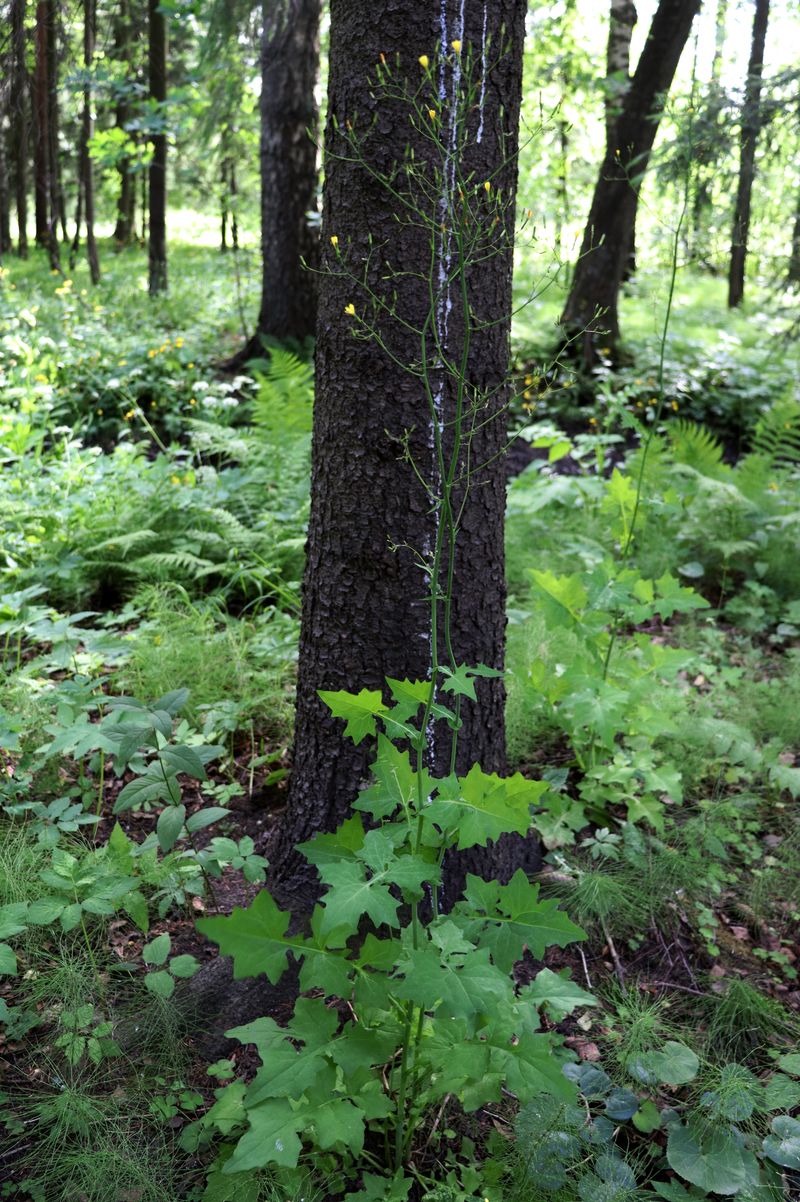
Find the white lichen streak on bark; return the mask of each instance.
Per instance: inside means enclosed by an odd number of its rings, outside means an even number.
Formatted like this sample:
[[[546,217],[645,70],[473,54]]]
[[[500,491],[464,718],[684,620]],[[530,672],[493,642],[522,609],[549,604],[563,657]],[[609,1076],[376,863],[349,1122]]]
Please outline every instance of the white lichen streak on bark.
[[[480,144],[482,140],[484,128],[484,111],[487,64],[487,34],[488,12],[488,0],[485,0],[483,8],[483,16],[481,50],[481,78],[479,104],[480,119],[476,137],[476,141]]]

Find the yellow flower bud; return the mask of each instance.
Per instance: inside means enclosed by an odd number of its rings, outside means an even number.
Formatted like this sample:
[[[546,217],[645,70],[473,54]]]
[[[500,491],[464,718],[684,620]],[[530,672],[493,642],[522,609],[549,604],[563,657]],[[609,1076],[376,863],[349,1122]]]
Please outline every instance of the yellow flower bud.
[[[490,194],[492,186],[489,180],[485,181],[483,186],[486,193]]]
[[[435,109],[429,107],[428,111],[428,115],[432,121],[436,119],[437,114]]]
[[[456,39],[451,42],[452,49],[456,54],[460,54],[462,46],[461,40]]]
[[[356,311],[355,307],[353,303],[350,303],[345,306],[344,312],[349,316],[356,316]]]
[[[428,56],[423,54],[419,57],[418,61],[424,70],[427,70],[429,67],[429,60]]]
[[[331,245],[336,249],[338,245],[338,240],[339,242],[338,236],[334,235],[330,237]]]

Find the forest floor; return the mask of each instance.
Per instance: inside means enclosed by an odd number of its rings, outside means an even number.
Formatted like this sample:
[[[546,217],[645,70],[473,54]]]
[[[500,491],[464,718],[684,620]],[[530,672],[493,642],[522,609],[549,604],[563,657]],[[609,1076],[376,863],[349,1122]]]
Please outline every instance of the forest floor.
[[[0,1123],[0,1196],[40,1202],[158,1202],[325,1198],[326,1184],[307,1163],[292,1186],[265,1173],[205,1178],[218,1146],[189,1134],[232,1072],[249,1079],[259,1064],[254,1050],[219,1038],[258,998],[230,990],[235,1013],[215,1013],[201,987],[218,952],[194,927],[197,917],[247,905],[260,888],[287,784],[309,462],[312,379],[304,354],[280,349],[257,373],[222,376],[214,366],[237,346],[240,307],[251,315],[253,276],[203,246],[173,248],[170,297],[147,303],[141,251],[111,256],[102,286],[9,262],[0,281],[0,634],[4,672],[0,690]],[[800,788],[800,409],[796,401],[797,345],[779,342],[785,313],[725,314],[716,281],[686,276],[668,340],[663,394],[658,390],[658,320],[645,275],[625,302],[632,362],[618,372],[601,363],[594,409],[580,408],[569,373],[545,354],[555,301],[527,309],[517,325],[515,426],[537,457],[510,479],[507,522],[509,766],[549,785],[532,819],[546,851],[540,886],[586,931],[586,941],[548,950],[543,964],[596,997],[570,1014],[542,1013],[543,1026],[564,1036],[590,1127],[577,1138],[567,1112],[503,1105],[470,1116],[450,1099],[431,1176],[444,1190],[419,1198],[615,1202],[634,1198],[797,1197],[800,1125],[784,1128],[777,1160],[764,1153],[777,1121],[800,1112],[800,828],[796,812]],[[140,741],[122,751],[108,733],[111,708],[123,696],[140,715]],[[703,1116],[692,1169],[670,1150],[671,1122]],[[444,1188],[462,1137],[475,1140],[475,1182]],[[642,480],[642,519],[629,558],[619,552],[636,480]],[[757,1174],[732,1179],[742,1147],[758,1152]],[[543,965],[526,959],[514,970],[521,984]],[[275,1003],[279,1020],[291,1009],[291,990]],[[177,830],[162,817],[184,805]],[[725,1165],[709,1177],[719,1144]]]

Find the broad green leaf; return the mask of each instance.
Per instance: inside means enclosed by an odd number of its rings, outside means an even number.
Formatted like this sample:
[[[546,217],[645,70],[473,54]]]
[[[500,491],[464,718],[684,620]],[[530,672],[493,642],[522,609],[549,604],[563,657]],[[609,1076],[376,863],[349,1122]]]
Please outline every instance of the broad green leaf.
[[[398,926],[397,913],[399,902],[391,893],[389,887],[393,882],[393,875],[386,871],[367,876],[364,865],[358,862],[341,861],[320,866],[319,870],[322,880],[329,888],[323,899],[324,917],[321,930],[327,934],[338,928],[356,932],[361,915],[367,914],[376,925]]]
[[[507,778],[484,772],[476,763],[464,778],[449,777],[440,783],[439,793],[425,808],[424,815],[444,832],[457,832],[457,847],[461,849],[477,846],[486,846],[489,840],[496,840],[503,834],[513,832],[523,835],[527,833],[531,825],[530,809],[548,788],[546,782],[526,780],[519,772]]]
[[[337,691],[319,690],[318,694],[323,702],[327,705],[333,717],[346,720],[345,736],[352,739],[357,745],[368,735],[375,735],[376,731],[375,717],[387,712],[388,707],[384,704],[380,691],[361,689],[357,695],[343,690]]]
[[[28,915],[30,907],[27,902],[5,904],[0,909],[0,939],[7,939],[24,931],[29,920]],[[58,907],[63,908],[63,902],[58,902]],[[58,909],[55,916],[60,913]],[[51,918],[45,921],[52,921]]]
[[[480,1014],[488,1014],[500,1000],[505,999],[510,989],[510,979],[490,962],[488,950],[480,950],[444,959],[437,950],[429,946],[406,951],[398,966],[398,972],[402,977],[393,990],[397,997],[410,1001],[424,1010],[440,1011],[449,1017],[471,1019]]]
[[[399,722],[404,723],[418,714],[422,706],[427,703],[432,686],[430,681],[412,681],[408,679],[399,679],[387,678],[387,683],[392,697],[396,703],[393,712],[393,717]]]
[[[168,775],[184,774],[194,779],[202,781],[208,779],[203,763],[195,749],[185,745],[165,746],[160,753],[160,757],[165,766]]]
[[[248,1089],[245,1101],[248,1110],[267,1099],[300,1099],[314,1084],[326,1064],[320,1049],[296,1049],[287,1039],[280,1045],[274,1045],[263,1057],[263,1067],[259,1069]]]
[[[800,1077],[800,1053],[789,1053],[779,1057],[777,1062],[779,1067],[785,1072],[796,1077]]]
[[[538,1007],[544,1007],[555,1021],[561,1021],[577,1007],[596,1004],[596,998],[578,986],[567,976],[555,973],[549,969],[545,968],[538,972],[532,983],[524,991],[525,1000],[533,1001]]]
[[[795,1110],[800,1104],[800,1083],[783,1074],[777,1073],[768,1082],[765,1089],[764,1105],[769,1110]]]
[[[445,678],[442,687],[443,691],[448,691],[457,696],[464,696],[473,701],[478,701],[474,683],[475,678],[484,677],[491,677],[498,678],[504,676],[500,670],[488,668],[484,665],[473,667],[462,664],[453,670],[446,666],[441,666],[440,671]]]
[[[411,1177],[406,1177],[400,1169],[392,1179],[367,1172],[362,1174],[362,1189],[357,1192],[348,1193],[345,1197],[344,1202],[404,1202],[408,1197],[413,1183]]]
[[[139,807],[158,800],[171,801],[171,796],[168,785],[161,774],[148,769],[148,772],[130,782],[120,791],[113,808],[114,814],[118,814],[126,810]]]
[[[297,1134],[308,1127],[311,1108],[301,1103],[295,1108],[286,1098],[266,1100],[248,1111],[249,1129],[239,1141],[232,1156],[227,1162],[223,1171],[227,1174],[266,1167],[270,1163],[292,1168],[297,1165],[302,1145]]]
[[[415,808],[419,792],[425,799],[430,795],[434,783],[424,769],[421,785],[416,772],[411,767],[408,752],[399,750],[386,735],[379,735],[376,760],[372,767],[374,783],[360,793],[353,804],[354,809],[366,812],[376,819],[388,817],[397,811]]]
[[[324,1150],[342,1146],[348,1149],[354,1156],[358,1156],[362,1150],[364,1141],[364,1114],[351,1100],[341,1097],[331,1097],[316,1105],[309,1116],[308,1123],[315,1133],[315,1144]]]
[[[175,991],[175,980],[171,974],[165,970],[159,970],[148,974],[144,978],[145,987],[151,992],[165,999],[169,999]]]
[[[166,711],[169,715],[174,716],[178,714],[185,706],[190,696],[190,690],[186,688],[180,688],[169,692],[161,697],[153,703],[152,709],[158,711]]]
[[[64,901],[56,898],[50,898],[44,897],[30,903],[27,909],[27,922],[38,925],[48,925],[63,913],[65,906]]]
[[[689,1048],[675,1041],[667,1041],[662,1049],[636,1054],[627,1060],[625,1066],[630,1075],[644,1084],[650,1085],[658,1082],[673,1086],[685,1084],[697,1077],[700,1065],[697,1055]]]
[[[213,824],[230,813],[229,809],[222,807],[207,807],[197,811],[187,818],[185,824],[186,830],[190,835]]]
[[[548,570],[544,571],[533,569],[530,574],[538,588],[560,608],[563,614],[576,622],[580,620],[588,601],[588,594],[578,575],[564,576],[558,577]]]
[[[16,955],[10,945],[4,943],[0,943],[0,975],[17,975],[18,968]]]
[[[290,914],[280,910],[267,890],[261,890],[248,908],[234,907],[231,916],[203,918],[195,925],[200,932],[219,945],[221,953],[233,957],[235,978],[240,979],[265,973],[272,984],[277,984],[287,967],[287,950],[291,947],[301,950],[305,941],[300,937],[288,940],[284,937],[290,920]]]
[[[769,1159],[780,1166],[796,1170],[800,1169],[800,1121],[785,1115],[774,1117],[771,1124],[772,1134],[763,1140],[763,1151]]]
[[[360,814],[355,814],[343,822],[334,833],[318,833],[310,840],[296,846],[310,863],[318,867],[328,863],[336,863],[344,860],[351,861],[355,860],[355,854],[364,844],[364,829]]]
[[[160,848],[165,853],[171,850],[179,838],[184,825],[186,814],[186,808],[184,804],[166,806],[160,813],[157,821],[156,830],[157,837]]]
[[[175,977],[182,979],[187,979],[193,976],[198,970],[200,966],[199,962],[192,954],[181,954],[170,959],[169,970]]]
[[[540,899],[538,884],[531,884],[522,870],[518,869],[507,886],[500,885],[495,881],[488,882],[468,874],[464,893],[465,901],[459,904],[458,910],[467,921],[466,934],[491,950],[493,960],[505,972],[510,972],[527,947],[535,959],[541,959],[548,946],[564,947],[574,941],[584,939],[585,935],[560,908],[556,899]]]
[[[754,1155],[741,1146],[729,1131],[712,1129],[697,1123],[690,1126],[674,1123],[669,1128],[667,1147],[667,1160],[670,1166],[679,1176],[702,1189],[718,1194],[732,1195],[757,1182],[759,1174],[758,1163]]]
[[[144,945],[142,953],[144,963],[156,966],[160,966],[165,964],[171,948],[171,939],[169,933],[162,933],[148,943]]]

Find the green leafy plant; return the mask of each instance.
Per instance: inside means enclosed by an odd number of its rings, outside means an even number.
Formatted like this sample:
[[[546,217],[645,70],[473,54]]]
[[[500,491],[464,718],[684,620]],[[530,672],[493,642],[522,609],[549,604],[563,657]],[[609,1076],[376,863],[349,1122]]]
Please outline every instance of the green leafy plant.
[[[510,971],[527,946],[534,956],[582,937],[581,931],[518,870],[507,886],[468,875],[463,897],[447,915],[440,912],[438,896],[447,849],[481,847],[508,831],[527,832],[531,806],[546,786],[517,776],[504,779],[474,766],[466,776],[435,779],[396,745],[401,740],[421,749],[427,716],[433,703],[450,722],[456,715],[434,700],[431,682],[390,681],[391,706],[375,691],[324,694],[326,702],[357,742],[383,727],[373,770],[375,781],[354,803],[355,812],[333,835],[318,835],[299,849],[318,870],[326,888],[307,934],[291,933],[288,916],[264,890],[248,910],[236,909],[231,917],[201,919],[197,927],[233,958],[236,977],[265,973],[274,984],[286,973],[289,953],[300,962],[300,992],[314,988],[348,1003],[344,1019],[320,997],[301,997],[286,1029],[266,1017],[230,1033],[244,1043],[255,1043],[264,1066],[248,1088],[236,1082],[224,1087],[215,1106],[194,1130],[197,1139],[214,1128],[229,1136],[218,1121],[229,1105],[238,1105],[237,1127],[247,1124],[224,1168],[226,1174],[273,1165],[296,1167],[305,1144],[327,1163],[343,1166],[346,1179],[358,1168],[367,1131],[383,1150],[388,1177],[377,1177],[385,1191],[390,1180],[405,1181],[409,1154],[422,1116],[451,1095],[469,1111],[499,1097],[503,1084],[523,1100],[547,1091],[561,1098],[570,1096],[555,1038],[540,1029],[539,1010],[550,1008],[560,1015],[593,1000],[580,987],[545,969],[527,986],[515,991]],[[468,688],[471,670],[442,677],[444,686],[457,680]]]

